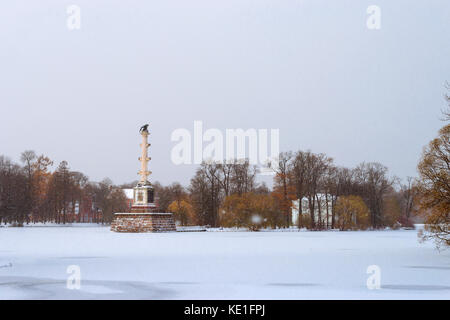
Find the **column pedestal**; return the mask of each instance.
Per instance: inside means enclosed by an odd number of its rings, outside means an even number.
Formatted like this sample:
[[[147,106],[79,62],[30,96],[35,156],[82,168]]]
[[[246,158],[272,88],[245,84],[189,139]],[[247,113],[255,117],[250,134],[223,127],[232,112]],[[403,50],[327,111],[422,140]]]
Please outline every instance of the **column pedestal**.
[[[175,223],[173,217],[172,213],[157,213],[154,212],[150,213],[114,213],[114,219],[111,225],[111,231],[120,232],[136,233],[157,232],[172,232],[176,231]]]

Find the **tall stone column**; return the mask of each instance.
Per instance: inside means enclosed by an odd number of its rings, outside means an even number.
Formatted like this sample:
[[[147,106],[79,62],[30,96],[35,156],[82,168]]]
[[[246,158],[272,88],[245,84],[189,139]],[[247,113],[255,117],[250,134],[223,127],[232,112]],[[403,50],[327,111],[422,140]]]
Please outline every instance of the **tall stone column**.
[[[140,176],[139,185],[146,185],[150,184],[147,178],[151,173],[152,172],[148,170],[148,163],[151,159],[148,155],[148,148],[150,145],[148,142],[148,138],[149,134],[148,130],[145,130],[141,131],[142,140],[141,147],[141,157],[137,159],[141,162],[141,169],[138,173]]]
[[[172,213],[159,213],[157,205],[154,200],[154,189],[148,179],[151,173],[148,169],[148,163],[150,159],[148,156],[148,149],[150,145],[148,142],[149,133],[148,124],[141,127],[140,132],[142,137],[141,148],[141,156],[139,157],[140,165],[140,170],[138,173],[141,177],[134,190],[134,195],[133,204],[131,208],[131,212],[121,213],[115,213],[113,221],[111,225],[111,230],[115,232],[162,232],[177,231]]]
[[[148,149],[150,145],[148,142],[148,137],[150,134],[148,130],[148,125],[146,125],[141,128],[140,133],[142,137],[142,140],[140,145],[141,149],[141,155],[138,159],[140,162],[140,169],[137,173],[140,175],[140,179],[137,185],[134,189],[134,203],[132,208],[132,212],[152,212],[156,210],[156,205],[154,201],[154,189],[150,182],[149,182],[148,178],[151,173],[148,169],[148,163],[151,158],[148,155]]]

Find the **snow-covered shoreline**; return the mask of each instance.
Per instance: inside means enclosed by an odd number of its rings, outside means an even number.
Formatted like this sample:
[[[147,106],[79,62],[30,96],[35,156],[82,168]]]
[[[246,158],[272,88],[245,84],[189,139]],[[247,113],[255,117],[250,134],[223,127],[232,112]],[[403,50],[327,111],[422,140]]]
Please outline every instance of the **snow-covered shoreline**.
[[[48,223],[42,223],[33,223],[25,224],[21,227],[14,226],[10,224],[6,224],[0,225],[0,228],[25,228],[48,227],[62,227],[80,228],[93,227],[97,228],[100,227],[110,227],[110,224],[92,223],[73,223],[59,224],[50,222]],[[227,228],[221,227],[211,228],[213,227],[195,226],[177,226],[177,231],[197,231],[220,232],[246,232],[251,231],[247,228],[241,227],[243,228],[231,227]],[[292,226],[288,228],[278,228],[274,229],[270,228],[263,228],[256,231],[258,232],[311,232],[306,228],[299,228],[295,226]],[[424,224],[415,224],[415,231],[423,228]],[[369,229],[369,231],[390,231],[393,229],[387,228],[384,229],[374,230]],[[318,230],[319,232],[324,231],[341,231],[338,229],[330,229],[326,230]],[[414,230],[410,228],[399,228],[402,230]],[[349,230],[343,232],[353,232]],[[359,232],[361,230],[355,230],[355,232]]]

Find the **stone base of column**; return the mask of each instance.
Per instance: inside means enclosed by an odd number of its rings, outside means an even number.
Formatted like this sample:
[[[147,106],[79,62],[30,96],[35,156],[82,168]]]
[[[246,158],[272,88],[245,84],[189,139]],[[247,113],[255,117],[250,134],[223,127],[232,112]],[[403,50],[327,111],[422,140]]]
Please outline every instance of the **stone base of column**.
[[[172,232],[176,231],[176,227],[172,213],[118,213],[114,214],[114,219],[111,225],[111,231],[118,232],[140,233],[155,232]]]

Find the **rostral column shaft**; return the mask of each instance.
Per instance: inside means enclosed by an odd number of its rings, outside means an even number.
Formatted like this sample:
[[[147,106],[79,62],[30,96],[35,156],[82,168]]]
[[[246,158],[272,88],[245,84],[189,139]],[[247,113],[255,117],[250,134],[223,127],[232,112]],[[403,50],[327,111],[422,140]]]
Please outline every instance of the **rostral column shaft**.
[[[151,171],[148,171],[148,161],[152,158],[148,157],[148,147],[151,145],[148,143],[148,139],[149,131],[145,130],[141,132],[142,137],[141,150],[141,158],[140,156],[139,160],[141,163],[141,169],[138,173],[141,177],[139,182],[142,184],[146,184],[148,183],[148,179],[147,178],[151,173]]]

